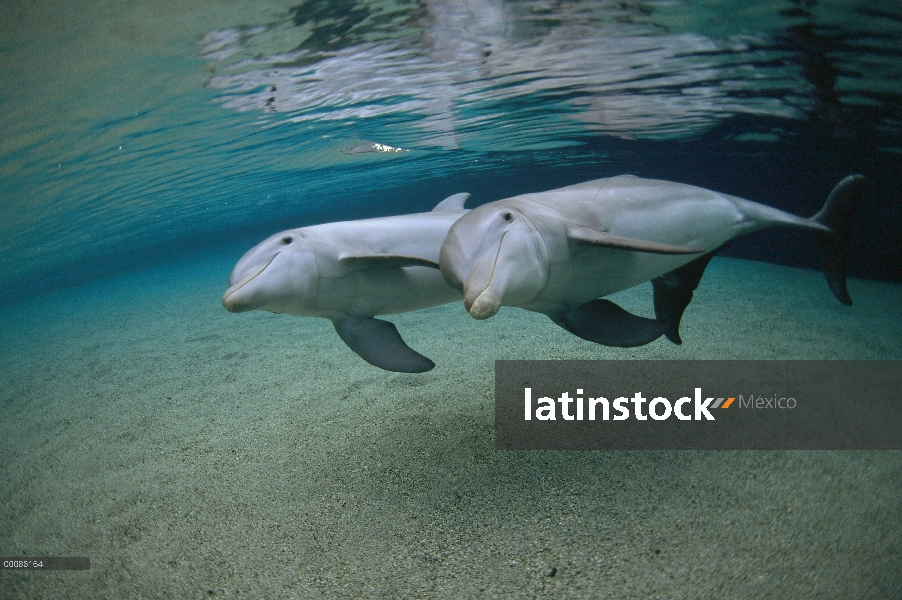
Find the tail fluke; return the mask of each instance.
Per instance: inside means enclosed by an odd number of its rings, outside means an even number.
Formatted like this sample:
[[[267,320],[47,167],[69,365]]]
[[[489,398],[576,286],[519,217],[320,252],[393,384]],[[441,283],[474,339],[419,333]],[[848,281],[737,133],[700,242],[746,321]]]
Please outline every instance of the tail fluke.
[[[838,183],[832,191],[823,207],[811,220],[827,227],[831,231],[815,231],[820,244],[823,271],[831,291],[842,304],[851,306],[852,302],[846,287],[846,272],[855,212],[859,200],[866,186],[866,181],[863,175],[850,175]]]

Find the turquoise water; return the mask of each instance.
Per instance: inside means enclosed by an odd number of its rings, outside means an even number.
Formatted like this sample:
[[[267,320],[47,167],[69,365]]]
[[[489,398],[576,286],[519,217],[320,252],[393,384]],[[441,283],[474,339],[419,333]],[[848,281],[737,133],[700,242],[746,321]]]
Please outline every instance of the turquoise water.
[[[446,195],[468,190],[476,203],[624,172],[694,183],[804,213],[814,210],[842,175],[861,170],[872,179],[872,191],[863,210],[852,273],[899,281],[902,268],[896,246],[901,219],[894,183],[900,164],[900,17],[882,4],[831,2],[802,6],[787,2],[745,4],[724,2],[604,3],[482,2],[242,4],[225,6],[103,3],[83,7],[76,16],[48,1],[7,4],[3,21],[0,166],[0,274],[5,299],[24,297],[55,285],[233,239],[249,227],[264,232],[297,224],[424,210]],[[360,152],[375,143],[401,152]],[[770,259],[797,264],[793,251]]]
[[[0,573],[0,597],[699,597],[898,598],[902,592],[898,546],[902,465],[898,452],[539,452],[505,453],[493,450],[493,361],[499,359],[900,359],[902,288],[902,218],[898,182],[902,167],[902,12],[881,2],[699,2],[389,1],[64,3],[40,0],[0,6],[0,545],[0,556],[91,556],[89,573]],[[230,314],[220,304],[231,269],[244,252],[274,232],[316,223],[425,211],[452,193],[471,192],[471,205],[624,173],[700,185],[807,216],[816,212],[837,180],[861,172],[871,181],[858,212],[850,259],[851,308],[837,304],[824,283],[812,239],[793,231],[765,231],[736,241],[713,260],[682,322],[682,347],[661,340],[636,349],[606,348],[577,339],[538,314],[507,308],[483,323],[470,318],[458,303],[391,317],[409,344],[437,362],[436,370],[420,375],[384,372],[368,365],[341,343],[328,321],[264,313]],[[614,298],[635,314],[652,315],[650,286],[639,286]]]

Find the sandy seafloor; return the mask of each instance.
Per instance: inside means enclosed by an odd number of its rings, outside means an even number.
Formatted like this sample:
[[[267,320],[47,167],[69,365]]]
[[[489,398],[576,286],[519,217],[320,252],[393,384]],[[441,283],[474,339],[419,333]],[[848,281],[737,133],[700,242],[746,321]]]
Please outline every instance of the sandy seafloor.
[[[902,598],[902,452],[518,452],[493,450],[493,359],[636,358],[699,359],[899,359],[902,354],[902,287],[886,283],[850,280],[853,308],[836,303],[818,272],[715,258],[683,320],[681,348],[663,340],[628,351],[597,346],[568,335],[543,316],[508,308],[486,322],[476,322],[457,304],[391,317],[410,345],[434,359],[438,368],[421,375],[386,373],[363,362],[341,343],[328,321],[262,313],[228,314],[219,302],[239,249],[231,254],[170,264],[55,292],[0,312],[0,556],[90,556],[90,571],[0,572],[2,598],[244,598],[489,597],[546,598]],[[641,286],[615,298],[629,310],[651,314],[650,286]]]

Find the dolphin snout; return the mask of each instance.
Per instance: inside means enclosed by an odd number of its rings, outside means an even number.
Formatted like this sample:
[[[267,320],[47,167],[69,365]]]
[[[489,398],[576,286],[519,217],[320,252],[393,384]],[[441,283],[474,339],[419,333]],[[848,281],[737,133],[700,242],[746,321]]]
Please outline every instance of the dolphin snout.
[[[233,301],[226,295],[222,299],[222,303],[225,309],[233,313],[242,312],[242,311],[238,304]]]
[[[242,302],[240,295],[234,292],[239,291],[233,287],[225,292],[222,299],[222,304],[229,312],[236,313],[251,310],[251,308],[247,302]]]
[[[493,297],[487,292],[483,292],[473,301],[471,305],[465,307],[473,318],[480,320],[488,319],[496,314],[500,308],[501,304],[500,300]]]
[[[251,298],[249,293],[243,294],[239,293],[244,287],[264,272],[278,255],[278,252],[262,265],[247,271],[241,278],[236,278],[236,273],[233,273],[231,280],[233,282],[223,295],[222,302],[225,309],[233,313],[249,311],[255,308],[250,302]]]
[[[487,282],[484,273],[480,273],[478,269],[473,269],[467,281],[463,284],[464,304],[465,309],[476,319],[483,320],[495,315],[499,310],[503,301],[503,289],[493,286],[490,278]]]

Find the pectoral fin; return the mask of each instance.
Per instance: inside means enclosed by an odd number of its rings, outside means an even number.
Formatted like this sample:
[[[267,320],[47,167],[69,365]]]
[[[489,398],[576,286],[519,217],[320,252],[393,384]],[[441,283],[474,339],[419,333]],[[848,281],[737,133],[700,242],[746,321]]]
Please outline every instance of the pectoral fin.
[[[612,347],[634,347],[648,344],[667,332],[669,325],[657,320],[635,316],[607,299],[597,299],[581,306],[557,313],[549,316],[554,322],[571,333],[585,340]]]
[[[404,342],[393,323],[373,318],[348,315],[332,320],[337,333],[350,349],[372,365],[388,371],[418,373],[431,370],[435,365],[431,360],[413,350]]]
[[[568,241],[601,247],[660,254],[696,254],[704,252],[704,248],[674,245],[614,235],[597,229],[582,226],[567,228]]]
[[[409,256],[381,254],[362,254],[344,253],[339,256],[337,262],[343,269],[350,272],[380,268],[397,268],[413,266],[420,266],[439,269],[439,263],[424,258]]]

